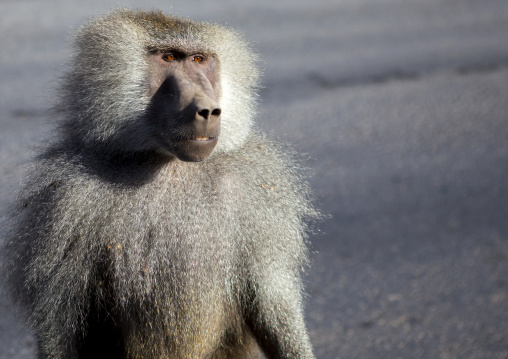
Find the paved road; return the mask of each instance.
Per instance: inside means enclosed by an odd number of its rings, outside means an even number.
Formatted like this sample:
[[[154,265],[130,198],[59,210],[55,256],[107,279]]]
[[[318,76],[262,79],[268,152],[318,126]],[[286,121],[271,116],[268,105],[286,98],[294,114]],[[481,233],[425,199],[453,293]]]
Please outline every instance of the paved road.
[[[307,272],[307,319],[318,359],[352,358],[435,358],[508,359],[508,3],[504,0],[410,0],[226,1],[176,1],[171,9],[165,1],[127,2],[123,4],[162,8],[186,16],[226,23],[243,31],[261,55],[265,72],[259,118],[260,127],[274,136],[290,142],[306,153],[305,162],[312,170],[319,206],[331,216],[313,239],[313,267]],[[88,17],[115,5],[116,1],[90,1],[85,4],[53,0],[47,1],[1,1],[0,9],[0,209],[6,204],[22,175],[22,163],[30,156],[30,148],[49,130],[42,117],[53,99],[54,79],[61,72],[71,47],[64,41],[69,31]],[[32,338],[18,323],[10,305],[0,291],[0,358],[30,358],[34,347]]]

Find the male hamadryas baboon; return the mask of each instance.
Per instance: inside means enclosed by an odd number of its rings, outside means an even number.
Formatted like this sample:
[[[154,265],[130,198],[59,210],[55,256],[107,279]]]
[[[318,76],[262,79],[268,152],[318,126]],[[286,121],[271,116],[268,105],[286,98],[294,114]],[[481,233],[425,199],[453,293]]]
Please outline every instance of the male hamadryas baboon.
[[[270,358],[314,358],[303,319],[300,271],[306,260],[306,240],[309,224],[320,216],[311,206],[308,185],[301,179],[301,171],[285,151],[252,129],[258,74],[253,53],[237,34],[220,26],[168,17],[161,13],[120,10],[94,20],[78,31],[70,72],[63,80],[61,99],[57,113],[61,115],[55,137],[38,156],[10,214],[3,269],[11,292],[27,313],[28,324],[35,330],[39,358],[256,358],[263,354]]]

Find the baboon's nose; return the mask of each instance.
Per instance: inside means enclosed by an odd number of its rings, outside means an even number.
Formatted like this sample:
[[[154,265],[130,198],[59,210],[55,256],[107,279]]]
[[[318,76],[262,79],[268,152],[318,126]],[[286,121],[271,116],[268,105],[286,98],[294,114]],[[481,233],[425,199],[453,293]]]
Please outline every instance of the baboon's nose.
[[[196,121],[206,123],[206,126],[214,126],[219,123],[219,119],[222,111],[215,99],[211,98],[208,96],[198,96],[194,98],[194,104],[196,109],[195,118]]]
[[[221,110],[220,108],[213,108],[211,111],[209,108],[205,108],[197,111],[197,119],[212,120],[220,118]]]

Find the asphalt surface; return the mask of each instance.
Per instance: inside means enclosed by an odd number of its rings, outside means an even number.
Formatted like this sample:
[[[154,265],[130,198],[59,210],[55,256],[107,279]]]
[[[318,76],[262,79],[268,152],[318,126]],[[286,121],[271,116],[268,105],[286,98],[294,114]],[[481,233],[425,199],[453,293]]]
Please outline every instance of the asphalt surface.
[[[415,0],[221,1],[172,1],[122,1],[123,6],[160,9],[183,16],[223,23],[241,30],[259,53],[265,72],[259,107],[258,125],[272,136],[292,143],[304,154],[304,162],[310,169],[319,207],[330,216],[312,239],[312,267],[306,272],[307,301],[306,318],[317,358],[327,359],[346,358],[508,359],[508,2],[504,0]],[[67,35],[87,18],[116,6],[118,2],[93,0],[85,3],[50,0],[43,1],[0,1],[0,211],[13,196],[32,148],[50,131],[44,115],[55,99],[56,78],[61,75],[71,50]],[[0,358],[31,358],[34,354],[34,339],[22,326],[11,305],[0,290]]]

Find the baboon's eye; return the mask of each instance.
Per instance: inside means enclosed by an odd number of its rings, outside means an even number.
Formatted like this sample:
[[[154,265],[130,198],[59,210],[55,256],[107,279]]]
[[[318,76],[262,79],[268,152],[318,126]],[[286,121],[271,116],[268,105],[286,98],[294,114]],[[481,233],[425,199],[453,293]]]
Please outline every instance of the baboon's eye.
[[[169,61],[167,62],[172,61],[176,59],[175,55],[172,53],[166,53],[162,55],[163,60],[167,61]]]
[[[195,55],[197,56],[194,56],[192,60],[195,62],[202,62],[204,61],[204,57],[200,55]]]

